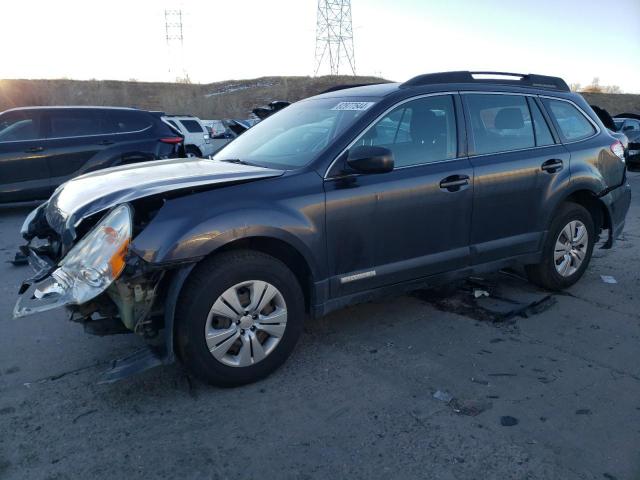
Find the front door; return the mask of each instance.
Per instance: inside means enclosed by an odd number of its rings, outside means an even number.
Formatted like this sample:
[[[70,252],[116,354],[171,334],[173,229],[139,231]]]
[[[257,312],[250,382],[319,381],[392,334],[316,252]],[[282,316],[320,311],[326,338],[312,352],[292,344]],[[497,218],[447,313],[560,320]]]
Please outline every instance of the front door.
[[[24,201],[46,199],[50,193],[50,173],[48,169],[46,144],[42,139],[40,111],[32,109],[26,109],[6,112],[0,116],[0,202]]]
[[[352,146],[373,145],[387,147],[394,153],[395,167],[392,172],[381,174],[358,174],[339,168],[332,168],[325,182],[329,268],[332,273],[331,294],[335,297],[419,278],[464,267],[470,263],[469,241],[473,185],[473,171],[467,158],[458,156],[457,121],[454,95],[436,95],[422,97],[401,103],[366,130]]]

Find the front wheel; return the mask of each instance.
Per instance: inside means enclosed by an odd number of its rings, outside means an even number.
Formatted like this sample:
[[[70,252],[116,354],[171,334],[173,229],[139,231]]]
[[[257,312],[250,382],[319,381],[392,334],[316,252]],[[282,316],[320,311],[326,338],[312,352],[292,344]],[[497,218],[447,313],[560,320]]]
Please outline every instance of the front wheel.
[[[304,298],[299,284],[294,274],[281,262],[275,258],[257,251],[243,250],[223,253],[206,260],[195,269],[183,287],[176,314],[177,341],[178,353],[187,367],[203,380],[219,386],[235,386],[253,382],[266,376],[280,366],[291,353],[302,331],[304,316]]]
[[[574,203],[566,202],[559,210],[551,224],[543,250],[542,261],[538,264],[526,266],[526,272],[530,281],[544,288],[552,290],[561,290],[575,284],[582,276],[590,261],[596,238],[594,223],[590,213],[582,206]]]

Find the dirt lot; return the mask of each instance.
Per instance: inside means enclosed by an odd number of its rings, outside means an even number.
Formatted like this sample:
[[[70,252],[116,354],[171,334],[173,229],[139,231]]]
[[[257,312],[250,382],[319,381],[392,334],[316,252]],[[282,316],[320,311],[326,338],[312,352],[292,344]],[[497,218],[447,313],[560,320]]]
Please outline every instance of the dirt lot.
[[[14,321],[11,314],[19,281],[28,274],[28,267],[15,267],[3,261],[11,259],[19,240],[18,230],[27,209],[0,209],[0,479],[126,478],[236,479],[269,478],[299,478],[570,479],[640,479],[640,296],[640,174],[629,175],[635,194],[624,237],[613,251],[597,251],[586,276],[565,294],[551,296],[505,273],[463,284],[446,292],[424,293],[349,308],[307,325],[301,343],[288,363],[269,379],[247,387],[223,390],[209,387],[188,376],[180,366],[157,369],[114,385],[96,385],[96,379],[112,359],[136,349],[140,342],[133,335],[101,338],[86,335],[80,326],[67,322],[62,310]],[[490,291],[491,297],[474,300],[473,289]],[[600,275],[612,275],[619,283],[605,284]]]

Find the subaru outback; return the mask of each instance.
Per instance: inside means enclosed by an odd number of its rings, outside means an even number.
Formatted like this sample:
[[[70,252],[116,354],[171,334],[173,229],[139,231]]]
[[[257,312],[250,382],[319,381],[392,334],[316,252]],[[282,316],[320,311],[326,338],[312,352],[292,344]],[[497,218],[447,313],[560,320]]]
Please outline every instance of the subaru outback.
[[[420,75],[408,81],[337,89],[297,102],[264,120],[223,148],[211,159],[158,161],[117,167],[80,176],[59,187],[48,201],[28,215],[21,232],[28,243],[22,249],[38,272],[22,285],[13,315],[19,317],[63,306],[92,333],[134,332],[146,339],[148,347],[115,362],[102,381],[114,381],[135,372],[178,359],[207,382],[228,386],[256,381],[275,370],[289,356],[301,334],[304,318],[321,316],[336,309],[381,295],[428,287],[486,271],[522,265],[533,283],[550,290],[566,289],[582,277],[603,231],[602,248],[610,248],[623,229],[630,200],[622,144],[610,135],[588,104],[560,78],[529,74],[450,72]]]

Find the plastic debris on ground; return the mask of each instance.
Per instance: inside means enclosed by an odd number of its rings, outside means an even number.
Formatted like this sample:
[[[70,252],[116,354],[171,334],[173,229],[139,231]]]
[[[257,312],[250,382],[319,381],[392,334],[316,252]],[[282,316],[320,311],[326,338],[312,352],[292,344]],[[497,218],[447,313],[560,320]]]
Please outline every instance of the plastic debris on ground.
[[[600,275],[601,280],[605,283],[610,284],[616,284],[618,283],[616,279],[612,276],[608,275]]]
[[[488,321],[494,323],[514,323],[516,317],[527,318],[545,311],[556,304],[556,298],[531,284],[524,278],[516,273],[509,271],[502,271],[483,277],[472,277],[456,283],[434,288],[414,291],[411,295],[428,303],[439,310],[466,316],[481,321]]]
[[[472,416],[476,416],[485,411],[492,408],[493,404],[490,402],[481,400],[463,399],[454,399],[449,403],[454,412],[461,415]]]
[[[501,416],[500,421],[501,425],[504,426],[508,427],[517,425],[520,422],[515,417],[509,416]]]
[[[459,399],[447,392],[442,390],[437,390],[433,395],[434,398],[445,403],[456,413],[460,415],[472,416],[476,416],[485,411],[492,408],[493,404],[490,402],[485,400]]]
[[[447,392],[445,391],[437,390],[433,395],[434,398],[443,402],[447,403],[451,402],[452,399],[453,401],[453,396]]]

